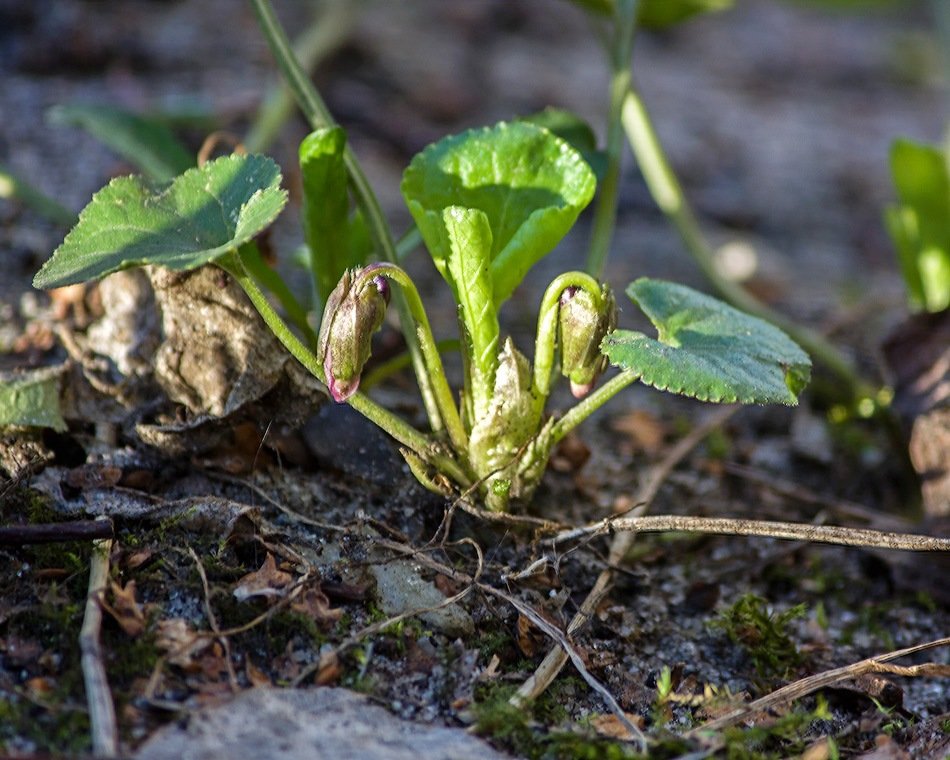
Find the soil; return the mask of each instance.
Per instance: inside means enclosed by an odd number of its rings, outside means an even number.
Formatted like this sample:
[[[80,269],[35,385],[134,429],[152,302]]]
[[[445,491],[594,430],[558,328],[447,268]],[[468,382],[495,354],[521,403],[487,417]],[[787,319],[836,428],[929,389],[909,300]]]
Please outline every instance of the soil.
[[[0,200],[0,371],[70,363],[62,382],[69,426],[66,432],[5,431],[0,442],[0,526],[110,515],[116,525],[101,642],[124,754],[132,753],[159,729],[249,689],[343,687],[362,692],[402,720],[471,728],[499,749],[520,756],[615,757],[627,750],[603,700],[570,664],[529,710],[511,712],[505,702],[555,645],[512,604],[479,588],[451,606],[442,603],[467,587],[420,558],[437,561],[505,592],[560,627],[567,625],[604,567],[611,539],[599,538],[555,554],[529,524],[500,525],[457,512],[445,534],[446,502],[417,485],[391,442],[349,409],[327,403],[294,363],[275,356],[264,329],[214,269],[170,282],[163,272],[87,290],[82,301],[65,305],[29,288],[31,278],[65,231],[18,204]],[[887,382],[878,347],[906,314],[902,288],[880,214],[891,198],[886,151],[897,135],[938,143],[944,126],[939,51],[926,6],[897,4],[844,12],[819,3],[748,0],[732,10],[637,36],[634,75],[705,231],[729,261],[755,262],[747,285],[773,306],[829,335],[871,379]],[[948,556],[827,547],[765,539],[646,533],[638,537],[591,621],[571,638],[587,669],[652,738],[651,756],[834,756],[828,738],[850,756],[945,758],[950,746],[950,687],[937,675],[876,675],[848,681],[699,740],[679,738],[690,728],[796,678],[943,637],[950,631]],[[0,0],[0,163],[77,212],[100,185],[133,169],[87,134],[43,120],[51,106],[82,101],[177,115],[177,129],[195,150],[213,127],[243,135],[275,76],[249,6],[227,2],[41,0],[28,4]],[[595,28],[570,3],[421,1],[368,5],[314,78],[368,173],[397,232],[409,222],[398,192],[399,173],[414,153],[444,134],[557,105],[585,116],[602,136],[608,77]],[[921,526],[920,490],[901,445],[885,427],[828,401],[834,383],[820,374],[799,408],[745,408],[721,424],[668,475],[650,507],[650,513],[750,517],[950,534],[935,514]],[[92,749],[78,646],[92,552],[89,542],[0,547],[0,753],[87,755]],[[578,526],[635,506],[636,492],[670,448],[715,409],[638,387],[619,396],[566,440],[525,515]],[[606,276],[618,289],[638,275],[658,276],[706,287],[627,156],[622,173],[618,227]],[[215,366],[214,355],[187,358],[187,342],[167,361],[170,326],[196,303],[213,314],[240,315],[223,350],[234,372],[175,385],[161,367]],[[540,293],[557,272],[581,266],[591,220],[585,216],[564,243],[534,271],[506,312],[506,330],[529,347]],[[453,322],[446,287],[420,251],[408,262],[441,338]],[[420,425],[423,413],[407,376],[373,390],[379,401]],[[270,236],[282,269],[298,290],[307,287],[285,256],[300,240],[293,207]],[[295,149],[307,127],[294,117],[270,149],[295,195]],[[278,4],[289,29],[307,25],[307,6]],[[898,661],[950,663],[946,647]],[[542,570],[511,579],[544,555]],[[571,401],[563,389],[552,399],[557,410]],[[390,326],[379,350],[399,342]],[[425,608],[385,627],[366,627]],[[392,544],[421,552],[408,560]]]

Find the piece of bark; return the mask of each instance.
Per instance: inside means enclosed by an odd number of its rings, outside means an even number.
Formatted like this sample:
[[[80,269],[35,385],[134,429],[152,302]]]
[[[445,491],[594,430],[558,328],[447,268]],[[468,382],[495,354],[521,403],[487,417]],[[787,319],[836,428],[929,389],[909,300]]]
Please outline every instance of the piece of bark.
[[[915,315],[900,326],[883,345],[884,355],[894,374],[895,395],[893,405],[908,432],[908,448],[911,461],[920,478],[924,510],[931,517],[950,515],[950,309],[939,313]]]

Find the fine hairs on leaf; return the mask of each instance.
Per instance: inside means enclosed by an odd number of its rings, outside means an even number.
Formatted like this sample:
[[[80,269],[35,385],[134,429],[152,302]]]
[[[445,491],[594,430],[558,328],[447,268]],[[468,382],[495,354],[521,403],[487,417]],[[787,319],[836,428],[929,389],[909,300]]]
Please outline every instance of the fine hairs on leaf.
[[[178,270],[189,270],[211,262],[251,240],[271,224],[286,204],[287,194],[280,186],[281,176],[278,166],[269,158],[254,155],[246,156],[231,155],[214,160],[199,168],[189,169],[165,186],[155,186],[138,177],[119,177],[98,192],[82,212],[78,223],[33,279],[36,288],[53,288],[100,278],[117,271],[146,264],[155,264]]]

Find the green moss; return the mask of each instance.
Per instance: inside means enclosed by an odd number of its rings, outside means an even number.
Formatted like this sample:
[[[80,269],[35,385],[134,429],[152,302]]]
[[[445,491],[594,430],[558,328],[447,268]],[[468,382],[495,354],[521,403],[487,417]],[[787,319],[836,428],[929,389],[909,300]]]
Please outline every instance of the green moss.
[[[770,724],[747,727],[733,727],[725,729],[722,733],[722,737],[725,742],[724,755],[729,760],[761,760],[769,758],[785,758],[801,754],[806,746],[808,729],[814,722],[829,720],[831,716],[824,700],[819,696],[815,710],[798,710],[785,714]]]
[[[588,726],[576,724],[569,730],[549,730],[540,721],[544,716],[551,717],[557,715],[567,718],[567,711],[558,701],[556,694],[547,694],[528,709],[513,706],[508,702],[516,687],[493,684],[483,688],[482,698],[473,705],[475,720],[475,732],[500,747],[519,756],[535,760],[561,759],[624,760],[642,757],[627,744],[596,735]],[[566,688],[576,688],[576,683],[569,683]]]
[[[733,642],[742,646],[750,657],[760,678],[784,677],[789,670],[801,663],[802,658],[787,629],[790,622],[805,615],[805,604],[797,605],[781,613],[771,612],[766,600],[753,594],[745,594],[730,607],[721,612],[718,618],[708,623],[711,627],[722,630]]]
[[[12,740],[31,742],[37,752],[57,755],[74,756],[88,753],[91,748],[88,714],[81,709],[62,705],[74,701],[75,695],[65,694],[58,688],[41,704],[14,697],[0,697],[0,751],[6,753]]]
[[[883,602],[863,604],[858,610],[857,619],[843,627],[839,641],[843,644],[853,644],[855,634],[859,631],[863,631],[877,638],[885,649],[895,649],[895,641],[883,619],[900,603],[897,599]]]

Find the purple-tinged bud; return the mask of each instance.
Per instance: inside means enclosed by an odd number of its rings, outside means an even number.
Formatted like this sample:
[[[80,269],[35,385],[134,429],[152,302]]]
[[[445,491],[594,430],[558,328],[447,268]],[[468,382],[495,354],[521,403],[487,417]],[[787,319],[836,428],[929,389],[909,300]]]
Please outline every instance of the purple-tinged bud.
[[[569,287],[561,293],[559,313],[559,340],[561,352],[561,373],[570,380],[572,394],[577,398],[582,398],[592,389],[599,375],[607,368],[607,358],[601,353],[600,345],[604,337],[616,327],[616,304],[612,292],[605,284],[602,288],[599,309],[593,296],[583,288]]]
[[[363,280],[364,270],[347,270],[328,298],[320,331],[318,351],[323,363],[326,382],[332,398],[339,403],[344,402],[358,389],[363,368],[370,356],[372,336],[382,325],[390,294],[389,283],[381,274],[368,281]]]

